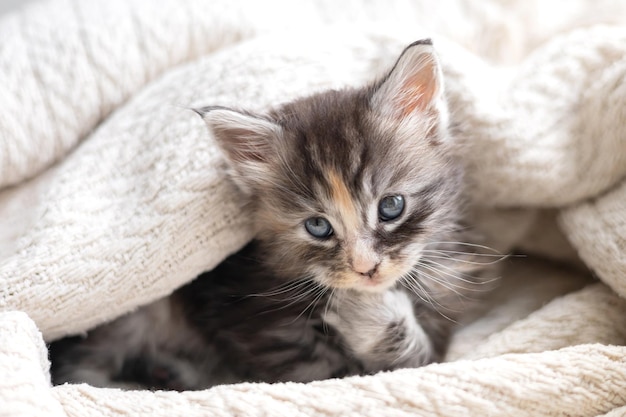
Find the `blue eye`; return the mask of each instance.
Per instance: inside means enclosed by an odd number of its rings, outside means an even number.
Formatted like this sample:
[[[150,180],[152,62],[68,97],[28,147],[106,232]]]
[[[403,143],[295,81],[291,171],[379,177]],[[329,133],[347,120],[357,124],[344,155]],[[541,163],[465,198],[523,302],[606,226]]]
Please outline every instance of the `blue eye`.
[[[308,233],[317,238],[323,239],[328,237],[332,235],[333,231],[332,227],[329,221],[322,217],[314,217],[306,220],[304,224],[306,229]]]
[[[388,221],[393,220],[399,217],[402,213],[404,209],[405,204],[403,196],[398,195],[391,196],[387,196],[380,200],[378,208],[379,217],[381,221]]]

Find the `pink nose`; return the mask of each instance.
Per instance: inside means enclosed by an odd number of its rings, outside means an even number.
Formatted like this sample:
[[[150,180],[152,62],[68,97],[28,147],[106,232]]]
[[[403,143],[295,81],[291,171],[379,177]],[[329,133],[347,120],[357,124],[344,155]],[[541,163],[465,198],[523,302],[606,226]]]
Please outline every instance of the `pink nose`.
[[[380,263],[360,263],[358,264],[354,264],[353,266],[353,270],[361,275],[361,276],[369,278],[373,277],[374,275],[377,271]]]

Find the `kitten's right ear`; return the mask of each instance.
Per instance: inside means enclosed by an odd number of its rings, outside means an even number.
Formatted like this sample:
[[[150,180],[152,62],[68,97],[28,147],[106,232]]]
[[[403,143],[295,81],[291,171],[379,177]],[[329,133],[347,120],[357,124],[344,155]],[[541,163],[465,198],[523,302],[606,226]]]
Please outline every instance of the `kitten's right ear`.
[[[372,97],[372,103],[374,108],[380,109],[384,115],[399,121],[418,115],[423,116],[433,111],[437,113],[440,109],[443,98],[443,82],[441,69],[431,41],[430,39],[423,39],[410,45],[404,50],[392,69],[377,87]]]
[[[282,128],[275,123],[261,116],[217,106],[211,106],[193,110],[202,117],[227,157],[232,177],[241,190],[248,194],[252,194],[255,188],[271,175],[269,164],[273,159],[275,146],[273,144],[282,133]]]

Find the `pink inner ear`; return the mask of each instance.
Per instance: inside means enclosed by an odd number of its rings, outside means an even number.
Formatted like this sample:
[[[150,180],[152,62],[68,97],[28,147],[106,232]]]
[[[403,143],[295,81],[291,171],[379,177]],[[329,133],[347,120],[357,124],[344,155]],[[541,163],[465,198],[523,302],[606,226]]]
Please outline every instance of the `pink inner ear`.
[[[406,77],[401,86],[400,93],[398,96],[398,103],[402,117],[407,116],[415,111],[425,111],[433,100],[438,89],[435,64],[432,58],[420,63],[420,67],[418,71]]]

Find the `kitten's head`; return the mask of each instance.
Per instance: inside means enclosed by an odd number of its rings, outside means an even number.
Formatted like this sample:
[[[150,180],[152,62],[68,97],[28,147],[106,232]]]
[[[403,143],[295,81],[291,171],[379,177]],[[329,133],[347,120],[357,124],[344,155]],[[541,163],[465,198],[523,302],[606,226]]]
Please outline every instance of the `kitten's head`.
[[[419,261],[424,246],[434,239],[439,239],[454,226],[459,196],[461,171],[450,155],[447,128],[447,111],[443,91],[442,74],[431,43],[427,40],[414,43],[406,48],[390,72],[378,82],[363,88],[326,92],[301,99],[262,115],[218,107],[209,107],[199,110],[226,155],[233,180],[253,202],[258,237],[268,249],[268,262],[275,263],[275,270],[297,279],[304,272],[325,286],[370,291],[381,291],[393,285]]]

